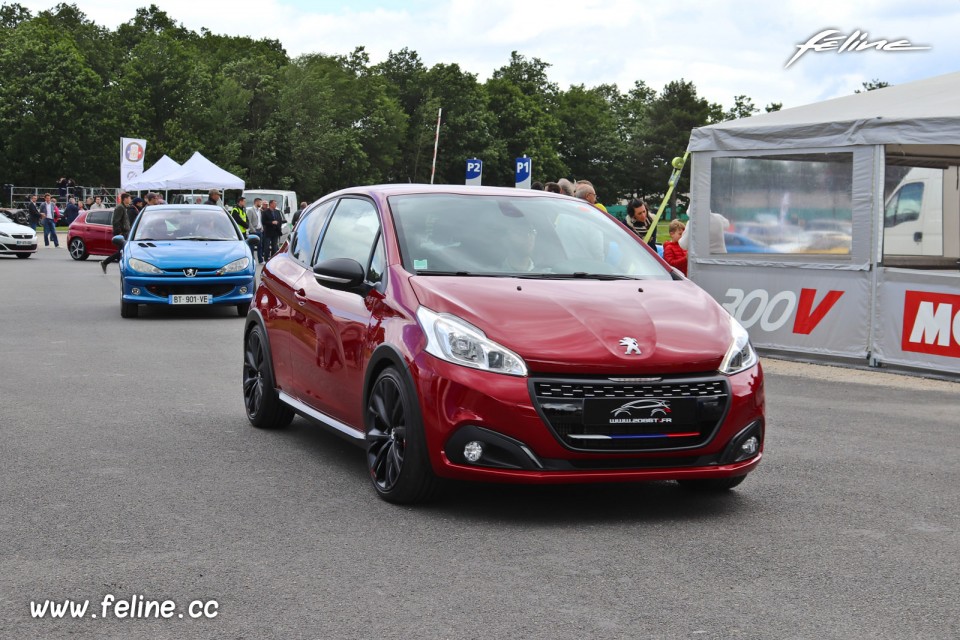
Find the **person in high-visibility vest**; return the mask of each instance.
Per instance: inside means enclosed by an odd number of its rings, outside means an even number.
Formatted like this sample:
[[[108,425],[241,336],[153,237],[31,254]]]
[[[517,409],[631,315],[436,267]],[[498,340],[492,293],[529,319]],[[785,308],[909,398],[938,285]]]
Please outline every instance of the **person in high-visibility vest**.
[[[245,208],[245,197],[241,196],[237,201],[237,203],[230,211],[232,217],[236,222],[240,228],[245,237],[248,235],[248,227],[247,216]]]

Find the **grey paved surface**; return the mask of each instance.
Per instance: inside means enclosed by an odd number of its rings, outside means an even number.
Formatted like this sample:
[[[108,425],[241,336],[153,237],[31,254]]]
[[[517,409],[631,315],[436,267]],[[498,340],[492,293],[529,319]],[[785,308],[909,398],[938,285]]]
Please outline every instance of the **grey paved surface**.
[[[536,488],[465,486],[428,508],[399,508],[380,502],[367,485],[361,451],[299,419],[283,433],[258,432],[245,422],[240,395],[241,323],[232,309],[161,311],[124,321],[119,316],[119,280],[115,266],[103,277],[94,259],[76,264],[60,249],[42,249],[30,260],[0,257],[0,638],[905,638],[948,639],[960,637],[960,445],[960,384],[768,360],[769,433],[766,458],[758,471],[734,493],[716,498],[687,495],[670,484]],[[218,600],[215,619],[100,619],[100,603],[105,595],[175,600],[181,613],[192,600]],[[84,620],[32,619],[30,601],[92,600]]]

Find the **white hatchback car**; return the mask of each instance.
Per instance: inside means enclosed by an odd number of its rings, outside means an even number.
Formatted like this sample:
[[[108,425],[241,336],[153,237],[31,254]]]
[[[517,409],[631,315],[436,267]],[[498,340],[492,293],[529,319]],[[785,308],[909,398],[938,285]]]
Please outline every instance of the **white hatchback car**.
[[[19,258],[29,258],[37,249],[36,231],[27,226],[17,224],[4,214],[0,213],[0,254],[14,254]]]

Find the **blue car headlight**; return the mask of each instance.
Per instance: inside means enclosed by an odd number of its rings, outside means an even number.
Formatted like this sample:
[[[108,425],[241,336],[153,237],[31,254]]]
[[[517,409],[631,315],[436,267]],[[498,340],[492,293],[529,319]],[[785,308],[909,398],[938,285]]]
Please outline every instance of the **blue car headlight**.
[[[216,272],[217,275],[221,275],[241,272],[247,269],[250,263],[249,258],[245,257],[227,264]]]
[[[164,272],[157,267],[147,262],[135,258],[131,258],[128,263],[129,268],[139,273],[152,274],[163,274]]]

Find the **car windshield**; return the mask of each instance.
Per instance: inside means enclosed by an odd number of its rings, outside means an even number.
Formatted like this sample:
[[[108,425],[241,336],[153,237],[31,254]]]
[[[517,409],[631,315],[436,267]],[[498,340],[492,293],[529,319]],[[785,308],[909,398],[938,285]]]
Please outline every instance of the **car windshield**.
[[[210,240],[214,241],[239,240],[237,232],[229,217],[224,211],[209,209],[154,209],[148,208],[143,211],[134,231],[133,240],[137,241],[152,240]]]
[[[12,221],[11,219],[4,214],[0,212],[0,223],[11,223]]]
[[[460,275],[511,276],[533,278],[588,278],[607,279],[630,278],[671,279],[671,275],[634,234],[622,228],[610,217],[583,201],[552,197],[495,196],[460,194],[413,194],[389,197],[404,264],[407,269],[422,275]]]

